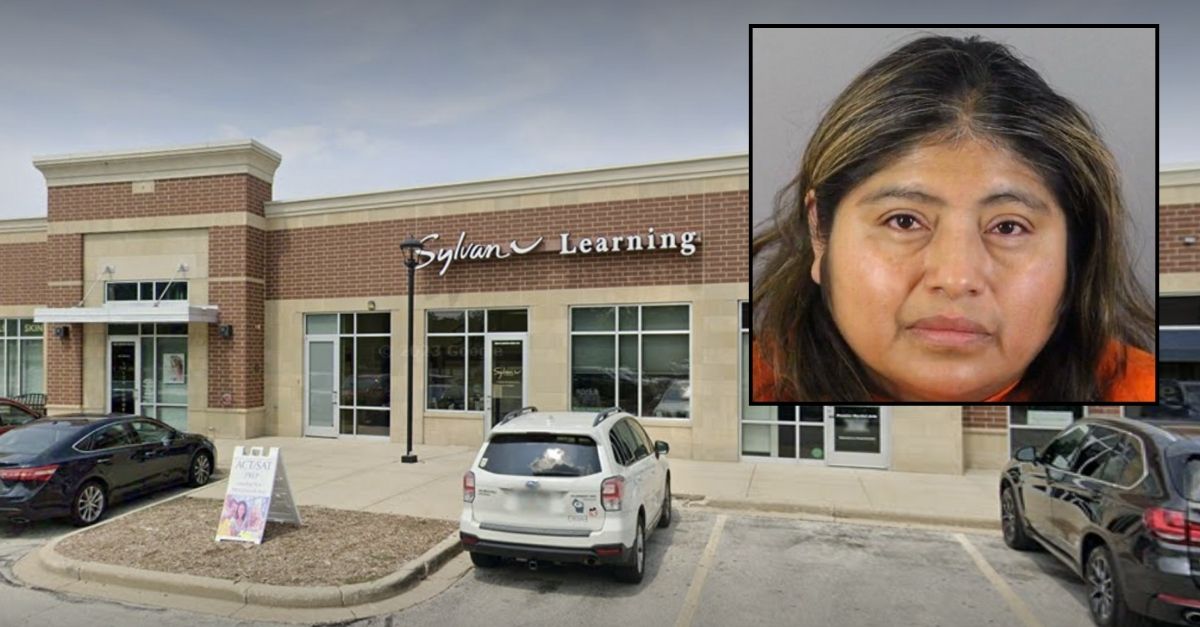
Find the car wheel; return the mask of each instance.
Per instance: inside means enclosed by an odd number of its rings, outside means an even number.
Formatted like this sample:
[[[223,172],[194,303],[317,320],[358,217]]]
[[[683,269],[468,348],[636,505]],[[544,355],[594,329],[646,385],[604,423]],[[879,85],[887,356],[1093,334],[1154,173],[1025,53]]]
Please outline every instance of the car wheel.
[[[212,476],[212,457],[207,453],[202,451],[195,454],[189,467],[188,484],[193,487],[198,487],[206,484]]]
[[[1011,486],[1007,486],[1002,490],[1001,499],[1002,529],[1006,545],[1015,550],[1026,551],[1036,548],[1036,542],[1028,536],[1026,524],[1017,504],[1014,490]]]
[[[71,511],[73,524],[80,527],[91,525],[100,520],[106,511],[107,505],[107,496],[102,485],[97,481],[89,481],[80,486],[73,498]]]
[[[485,554],[474,552],[470,552],[470,557],[473,564],[479,568],[494,568],[500,566],[502,558],[498,556]]]
[[[1098,545],[1088,554],[1085,571],[1089,597],[1088,603],[1093,622],[1100,627],[1143,627],[1150,624],[1148,618],[1132,612],[1125,601],[1121,584],[1116,568],[1116,564],[1108,547],[1104,545]]]
[[[660,528],[668,528],[672,521],[672,504],[670,484],[669,479],[665,486],[665,494],[663,503],[657,526]]]
[[[645,564],[645,542],[644,521],[643,517],[639,515],[634,543],[630,555],[630,561],[625,565],[617,568],[614,572],[615,578],[620,582],[637,584],[643,580]]]

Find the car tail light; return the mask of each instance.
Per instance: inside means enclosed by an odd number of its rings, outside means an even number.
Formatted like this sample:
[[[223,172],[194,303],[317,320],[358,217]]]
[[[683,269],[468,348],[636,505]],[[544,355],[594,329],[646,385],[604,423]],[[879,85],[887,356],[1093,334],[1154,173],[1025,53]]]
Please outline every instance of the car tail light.
[[[620,511],[624,489],[624,478],[620,476],[614,476],[603,480],[601,488],[602,503],[603,507],[606,511]]]
[[[463,477],[463,501],[470,503],[474,502],[476,492],[475,487],[475,476],[473,471],[467,471]]]
[[[1159,593],[1156,595],[1159,600],[1169,603],[1186,607],[1200,609],[1200,601],[1195,600],[1163,593]]]
[[[594,548],[595,553],[600,557],[619,557],[623,551],[623,547],[620,545],[606,545],[604,546],[598,546]]]
[[[1143,516],[1144,524],[1151,535],[1168,542],[1193,544],[1200,545],[1200,524],[1189,521],[1185,512],[1163,508],[1151,508],[1146,510]]]
[[[39,467],[27,468],[22,468],[0,469],[0,480],[11,481],[46,482],[54,475],[59,465],[48,465]]]
[[[474,545],[478,544],[479,540],[477,536],[460,532],[460,539],[463,545]]]

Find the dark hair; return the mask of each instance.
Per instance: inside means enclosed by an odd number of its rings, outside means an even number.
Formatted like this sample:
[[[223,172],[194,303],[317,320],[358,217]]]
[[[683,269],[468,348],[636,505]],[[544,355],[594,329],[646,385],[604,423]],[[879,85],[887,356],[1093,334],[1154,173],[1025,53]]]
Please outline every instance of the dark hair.
[[[833,103],[810,138],[799,172],[777,196],[775,215],[755,233],[752,250],[755,279],[752,292],[755,334],[761,354],[775,372],[774,396],[758,401],[862,400],[884,395],[835,326],[826,294],[810,275],[814,257],[812,238],[828,243],[836,207],[852,188],[918,144],[974,138],[1008,149],[1039,174],[1065,213],[1067,228],[1067,277],[1058,325],[1013,392],[1027,400],[1099,401],[1125,364],[1102,374],[1097,370],[1109,341],[1116,340],[1148,351],[1153,344],[1154,319],[1149,301],[1132,274],[1126,241],[1126,219],[1115,161],[1086,113],[1053,89],[1006,46],[974,37],[924,36],[898,48],[857,76]],[[804,199],[811,190],[815,197],[817,232],[811,232]]]

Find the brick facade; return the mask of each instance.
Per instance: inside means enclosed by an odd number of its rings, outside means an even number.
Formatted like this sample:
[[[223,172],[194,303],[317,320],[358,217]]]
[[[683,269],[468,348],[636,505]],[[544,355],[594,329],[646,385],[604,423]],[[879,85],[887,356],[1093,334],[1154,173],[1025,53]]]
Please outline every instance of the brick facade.
[[[208,334],[209,349],[208,386],[208,403],[211,408],[253,408],[262,406],[264,390],[263,371],[264,348],[263,335],[263,286],[252,281],[210,283],[210,301],[220,307],[220,325],[232,325],[234,333],[232,338],[220,337],[218,325],[209,325]]]
[[[1186,246],[1182,239],[1186,236],[1200,237],[1200,208],[1194,205],[1168,205],[1159,207],[1158,247],[1159,251],[1159,273],[1184,272],[1200,272],[1200,243]]]
[[[67,338],[54,337],[52,324],[44,327],[47,405],[78,407],[83,405],[82,375],[83,371],[83,324],[70,324]],[[48,235],[45,251],[46,256],[41,259],[44,280],[50,283],[45,286],[46,305],[52,307],[69,307],[77,305],[83,296],[82,268],[83,264],[83,238],[80,234]],[[74,285],[52,285],[57,282],[78,282]]]
[[[232,227],[213,227],[209,229],[209,302],[219,308],[219,325],[232,325],[233,338],[220,337],[218,324],[209,327],[209,407],[255,408],[263,405],[264,385],[263,379],[264,347],[263,321],[264,315],[264,289],[262,282],[265,264],[265,235],[260,229],[246,226]]]
[[[1008,423],[1008,408],[1004,406],[963,406],[963,427],[968,428],[978,428],[1001,429],[1006,428]]]
[[[53,187],[49,187],[48,217],[51,222],[106,219],[139,218],[244,211],[263,216],[265,201],[270,199],[271,185],[245,173],[218,176],[157,180],[152,193],[133,193],[133,185],[129,182]]]
[[[267,299],[401,295],[406,289],[400,243],[410,234],[420,237],[434,232],[442,236],[432,248],[453,247],[460,232],[467,232],[467,243],[530,242],[538,236],[547,238],[538,252],[499,260],[455,260],[443,277],[439,261],[417,272],[416,293],[445,293],[736,282],[745,280],[749,273],[746,214],[748,205],[748,192],[730,192],[456,215],[271,231],[267,238]],[[701,237],[694,255],[685,258],[676,250],[558,255],[559,233],[569,232],[575,242],[580,237],[646,235],[650,226],[658,233],[698,231]]]
[[[218,305],[221,324],[233,325],[233,338],[220,338],[217,325],[209,325],[209,406],[219,408],[255,408],[263,405],[263,284],[265,261],[265,235],[260,229],[244,226],[209,228],[209,304]],[[130,182],[50,187],[48,211],[50,223],[83,220],[155,217],[241,211],[263,216],[265,203],[271,199],[271,184],[246,174],[156,180],[153,192],[135,194]],[[38,259],[50,261],[41,277],[45,304],[52,307],[72,307],[82,298],[83,235],[51,235]],[[52,336],[52,328],[47,327],[47,381],[49,405],[82,405],[82,325],[71,325],[70,337],[64,341]],[[20,254],[15,244],[0,246],[0,258]],[[46,282],[79,281],[81,286],[48,286]]]
[[[28,242],[26,243],[0,243],[0,285],[0,305],[40,305],[48,301],[46,272],[45,266],[48,253],[47,242]]]

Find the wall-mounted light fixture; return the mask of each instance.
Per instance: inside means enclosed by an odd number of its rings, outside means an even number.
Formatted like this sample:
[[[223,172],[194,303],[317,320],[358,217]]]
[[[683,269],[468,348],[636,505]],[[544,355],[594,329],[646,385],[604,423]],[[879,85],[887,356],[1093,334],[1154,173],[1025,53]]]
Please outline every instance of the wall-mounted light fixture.
[[[54,329],[54,337],[61,339],[68,339],[70,334],[70,326],[55,326]]]
[[[369,300],[367,303],[367,307],[368,311],[375,311],[376,308],[376,304],[374,300]]]
[[[1197,238],[1191,235],[1182,237],[1183,244],[1186,246],[1194,246],[1197,242]]]
[[[219,336],[223,338],[233,338],[233,329],[232,325],[227,324],[223,324],[218,327]]]

